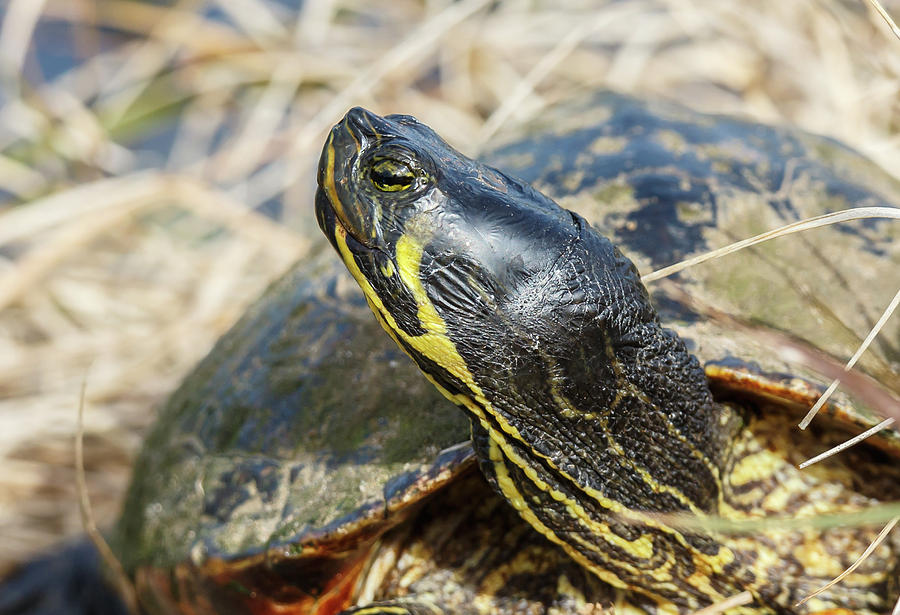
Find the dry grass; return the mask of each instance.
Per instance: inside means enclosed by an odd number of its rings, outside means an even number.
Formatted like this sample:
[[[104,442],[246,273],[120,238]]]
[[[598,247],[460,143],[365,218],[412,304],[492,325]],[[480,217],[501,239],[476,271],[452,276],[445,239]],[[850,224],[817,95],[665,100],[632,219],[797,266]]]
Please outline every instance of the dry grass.
[[[267,282],[318,240],[310,210],[314,166],[324,131],[352,104],[415,114],[465,151],[476,152],[501,125],[522,122],[553,102],[597,86],[678,100],[700,110],[740,114],[769,122],[792,124],[847,141],[900,178],[900,43],[867,1],[722,2],[718,0],[630,0],[626,2],[488,2],[320,0],[307,2],[300,13],[275,0],[184,0],[171,6],[123,0],[9,0],[0,31],[0,483],[0,571],[61,538],[81,532],[73,468],[73,438],[80,385],[88,374],[85,459],[88,488],[100,526],[112,522],[129,473],[129,464],[158,403]],[[883,2],[889,14],[900,14],[900,1]],[[67,55],[66,71],[46,64]]]

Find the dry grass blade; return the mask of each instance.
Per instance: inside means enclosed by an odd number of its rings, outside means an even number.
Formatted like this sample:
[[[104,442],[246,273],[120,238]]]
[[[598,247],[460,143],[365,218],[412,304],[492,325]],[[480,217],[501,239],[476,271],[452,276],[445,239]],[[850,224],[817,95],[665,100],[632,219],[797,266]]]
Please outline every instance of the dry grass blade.
[[[182,19],[178,10],[163,12],[160,22],[154,25],[147,38],[138,45],[124,60],[121,66],[102,86],[99,98],[112,100],[113,104],[106,110],[109,124],[118,124],[128,110],[146,90],[146,87],[152,83],[152,77],[165,68],[166,64],[178,53],[181,40],[189,38],[195,34],[196,25],[187,20]],[[178,9],[188,2],[183,1],[178,3]],[[127,89],[128,84],[134,85]]]
[[[869,347],[890,317],[896,310],[900,301],[900,289],[894,297],[858,348],[854,354],[844,367],[844,371],[850,371],[868,348]],[[827,389],[820,397],[801,421],[798,425],[800,429],[806,429],[817,413],[824,405],[840,384],[840,379],[834,379]],[[805,463],[808,465],[814,462],[810,461]]]
[[[239,25],[256,44],[264,48],[270,45],[273,40],[284,40],[288,34],[287,30],[264,2],[253,0],[217,0],[216,5],[230,17],[235,23]]]
[[[309,247],[309,242],[291,230],[252,210],[220,191],[204,183],[188,177],[173,178],[171,187],[178,203],[185,208],[205,218],[219,222],[236,234],[252,239],[277,251],[287,253],[292,261],[304,254]]]
[[[47,188],[47,182],[42,174],[8,157],[0,155],[0,190],[5,190],[21,198],[27,198],[31,195]]]
[[[174,6],[158,6],[152,3],[129,0],[104,0],[100,11],[94,16],[96,25],[121,30],[176,46],[200,56],[214,56],[252,47],[251,43],[219,21],[209,19],[201,13],[192,10],[183,2]],[[66,0],[52,0],[44,12],[55,18],[81,24],[84,18],[77,9],[77,3]],[[184,30],[160,29],[155,27],[168,18],[184,24]],[[132,47],[127,45],[113,52],[124,57],[132,53]],[[139,75],[132,72],[131,77],[150,78],[149,74]]]
[[[13,208],[0,214],[0,246],[19,240],[36,236],[55,226],[76,221],[81,216],[113,210],[120,207],[130,207],[133,202],[156,198],[168,193],[168,183],[164,176],[154,173],[141,173],[120,177],[113,177],[82,184],[29,203],[26,207]]]
[[[269,144],[276,137],[282,117],[290,110],[295,92],[300,86],[303,80],[303,70],[297,66],[296,58],[290,57],[273,69],[270,81],[261,94],[258,101],[248,113],[243,127],[232,143],[219,156],[214,173],[217,180],[224,182],[237,180],[248,175],[260,165]]]
[[[837,577],[825,585],[799,601],[795,606],[798,607],[804,604],[811,599],[820,594],[839,582],[854,571],[884,540],[900,519],[900,517],[895,517],[887,523],[875,539],[856,561]]]
[[[0,51],[5,80],[0,97],[0,279],[13,303],[0,313],[0,526],[0,576],[30,555],[82,530],[72,498],[70,403],[89,362],[93,364],[84,449],[94,515],[101,528],[115,520],[130,466],[158,403],[274,276],[306,251],[316,230],[309,208],[320,135],[352,104],[415,114],[457,145],[475,144],[487,117],[495,126],[515,121],[602,84],[641,98],[665,98],[702,111],[733,114],[832,136],[863,152],[899,177],[900,61],[894,45],[884,42],[881,18],[855,4],[816,2],[711,3],[694,0],[645,0],[563,4],[479,0],[419,2],[334,0],[290,4],[271,0],[145,2],[129,0],[13,0],[4,4]],[[794,172],[786,172],[784,186],[772,198],[793,199]],[[838,373],[844,390],[853,392],[853,374]],[[889,511],[881,509],[864,513],[882,525]],[[599,33],[585,32],[591,23],[605,24]]]
[[[140,211],[159,201],[159,194],[149,194],[145,198],[126,201],[111,211],[103,211],[84,216],[75,223],[66,226],[49,237],[45,242],[31,250],[17,260],[15,266],[0,275],[0,311],[16,301],[26,292],[40,281],[73,253],[87,245],[94,239],[116,227]]]
[[[814,351],[807,345],[790,339],[784,334],[774,331],[749,327],[787,362],[805,366],[821,374],[834,379],[839,378],[847,391],[885,417],[900,421],[900,403],[895,396],[878,382],[864,374],[854,370],[846,372],[838,362],[823,353]]]
[[[873,427],[842,443],[818,455],[799,464],[798,468],[803,469],[849,448],[861,442],[882,430],[894,424],[895,418],[888,418]]]
[[[894,35],[900,40],[900,29],[886,10],[884,9],[879,0],[868,0],[873,9],[878,13],[891,29]]]
[[[891,615],[900,615],[900,597],[898,597],[893,609]]]
[[[648,283],[667,277],[691,267],[773,239],[842,222],[861,219],[874,218],[900,219],[900,208],[890,207],[862,207],[838,211],[795,222],[728,245],[718,249],[685,260],[641,276],[643,283]]]
[[[693,615],[716,615],[730,609],[746,605],[753,602],[753,595],[748,591],[744,591],[731,597],[694,612]]]
[[[3,69],[9,77],[17,76],[21,73],[34,29],[38,22],[46,0],[11,0],[8,4],[0,33],[0,61]]]
[[[812,347],[808,344],[779,331],[750,324],[705,304],[670,282],[663,282],[666,292],[674,299],[701,315],[725,325],[729,328],[749,332],[762,343],[766,344],[774,353],[790,364],[803,366],[832,379],[842,379],[845,389],[884,417],[900,421],[900,401],[880,383],[868,376],[855,370],[845,371],[844,366],[829,355]]]
[[[79,508],[84,529],[114,578],[119,593],[131,613],[139,613],[135,590],[129,578],[121,564],[98,529],[93,513],[87,488],[84,466],[84,448],[83,444],[84,424],[84,414],[86,383],[86,378],[82,383],[79,400],[75,442],[75,475],[78,493]]]
[[[840,384],[840,379],[834,379],[803,418],[798,424],[799,429],[805,430],[820,410],[831,397],[837,389]],[[852,366],[849,361],[845,366],[845,371],[849,371]]]
[[[271,242],[272,249],[287,253],[292,259],[299,258],[307,249],[308,243],[290,231],[195,180],[160,175],[134,177],[131,183],[105,179],[92,186],[86,186],[49,198],[42,204],[24,209],[14,210],[5,217],[25,218],[24,214],[31,214],[28,219],[19,221],[20,228],[26,222],[33,221],[32,228],[46,224],[51,220],[70,216],[75,212],[81,211],[80,218],[67,225],[17,260],[14,267],[0,274],[0,311],[17,300],[75,251],[149,207],[165,203],[178,203],[208,219],[218,221],[238,234],[245,235],[263,243]],[[92,202],[88,195],[93,196],[101,188],[106,198]],[[0,244],[17,236],[14,231],[5,237],[0,230]],[[117,187],[130,188],[119,191],[109,191],[109,184],[125,184]],[[48,215],[43,219],[32,215],[44,211]]]
[[[108,174],[122,175],[133,171],[135,158],[132,152],[120,146],[109,139],[107,131],[99,116],[76,97],[65,91],[55,91],[48,97],[41,100],[41,105],[48,114],[48,119],[57,123],[51,134],[54,149],[63,157],[80,161]]]
[[[521,105],[524,100],[533,93],[536,85],[550,74],[558,64],[567,58],[578,46],[583,40],[619,16],[615,14],[611,15],[604,14],[601,18],[588,23],[580,24],[559,41],[550,51],[541,58],[502,103],[485,121],[477,138],[476,145],[479,150],[513,114]],[[630,14],[626,9],[623,14]]]
[[[489,0],[465,0],[450,5],[424,23],[407,38],[396,45],[340,91],[325,105],[298,131],[288,137],[291,146],[287,156],[293,163],[286,172],[279,168],[272,169],[278,178],[270,178],[266,171],[261,172],[257,181],[270,188],[257,195],[256,200],[262,202],[274,197],[295,183],[304,169],[302,164],[297,164],[314,140],[332,124],[360,94],[369,90],[394,70],[415,60],[452,28],[488,5]]]
[[[303,3],[299,20],[297,26],[297,38],[308,41],[314,46],[321,45],[327,38],[334,8],[335,0],[321,0],[317,2],[307,2]]]
[[[618,513],[617,521],[632,525],[644,525],[661,523],[681,530],[716,534],[735,535],[748,535],[771,531],[782,532],[804,530],[826,531],[833,528],[848,527],[859,527],[876,524],[882,524],[900,515],[900,502],[892,502],[849,511],[819,514],[815,516],[799,518],[794,516],[739,519],[728,518],[716,515],[700,516],[693,513],[643,513],[637,510]]]
[[[482,9],[489,4],[488,0],[468,0],[452,4],[425,22],[407,38],[399,43],[364,71],[347,86],[343,89],[321,110],[316,115],[293,141],[292,151],[295,152],[308,146],[309,142],[328,127],[352,102],[354,98],[371,89],[386,76],[399,67],[413,61],[452,28]]]

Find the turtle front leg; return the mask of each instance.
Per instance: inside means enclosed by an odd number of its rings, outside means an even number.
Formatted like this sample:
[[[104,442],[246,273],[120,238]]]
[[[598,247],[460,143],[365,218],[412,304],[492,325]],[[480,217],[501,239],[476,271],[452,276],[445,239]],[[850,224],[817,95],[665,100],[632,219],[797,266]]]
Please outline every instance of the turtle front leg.
[[[394,600],[377,602],[362,606],[355,607],[342,611],[339,615],[454,615],[454,614],[430,602],[411,600]]]

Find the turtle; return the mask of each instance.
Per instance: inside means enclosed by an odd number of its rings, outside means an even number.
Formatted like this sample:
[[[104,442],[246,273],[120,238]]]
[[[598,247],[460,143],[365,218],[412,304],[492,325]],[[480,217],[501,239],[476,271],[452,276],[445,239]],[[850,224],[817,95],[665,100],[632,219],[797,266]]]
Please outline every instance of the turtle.
[[[898,588],[899,541],[889,536],[850,577],[800,606],[798,602],[854,561],[878,531],[870,526],[786,529],[735,535],[679,526],[660,512],[743,519],[853,511],[900,498],[900,433],[887,428],[864,444],[801,472],[794,465],[880,419],[869,409],[838,392],[808,431],[791,428],[822,390],[816,375],[777,356],[755,330],[786,330],[836,356],[847,357],[879,313],[875,298],[900,284],[900,243],[885,220],[833,227],[754,248],[678,274],[680,294],[642,285],[638,274],[790,221],[840,208],[900,204],[900,186],[870,162],[834,140],[734,118],[701,114],[674,104],[600,92],[562,105],[496,143],[479,161],[467,158],[410,115],[384,116],[354,107],[328,135],[317,174],[316,219],[340,258],[325,246],[279,279],[221,340],[165,404],[141,452],[112,542],[147,613],[467,614],[472,613],[685,613],[746,590],[752,598],[734,613],[887,613]],[[890,322],[861,366],[886,386],[894,386],[900,359],[900,327]],[[699,313],[684,295],[755,323],[741,329]]]

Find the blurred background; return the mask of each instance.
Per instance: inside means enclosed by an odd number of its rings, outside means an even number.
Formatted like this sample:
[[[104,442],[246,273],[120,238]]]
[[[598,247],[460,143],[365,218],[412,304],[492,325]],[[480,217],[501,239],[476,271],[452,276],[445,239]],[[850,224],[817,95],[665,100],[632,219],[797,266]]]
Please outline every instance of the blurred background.
[[[699,110],[738,115],[835,137],[858,149],[900,179],[900,42],[867,0],[759,0],[739,3],[716,0],[523,1],[451,0],[187,0],[179,2],[124,0],[10,0],[0,3],[0,477],[0,573],[57,541],[82,532],[75,490],[73,445],[80,388],[86,382],[85,450],[88,490],[100,527],[112,524],[130,474],[130,465],[157,405],[271,280],[323,242],[311,213],[315,165],[325,132],[351,105],[416,115],[468,155],[476,155],[496,133],[538,116],[547,105],[598,88],[674,100]],[[891,15],[900,15],[900,0],[886,0],[882,4]]]

